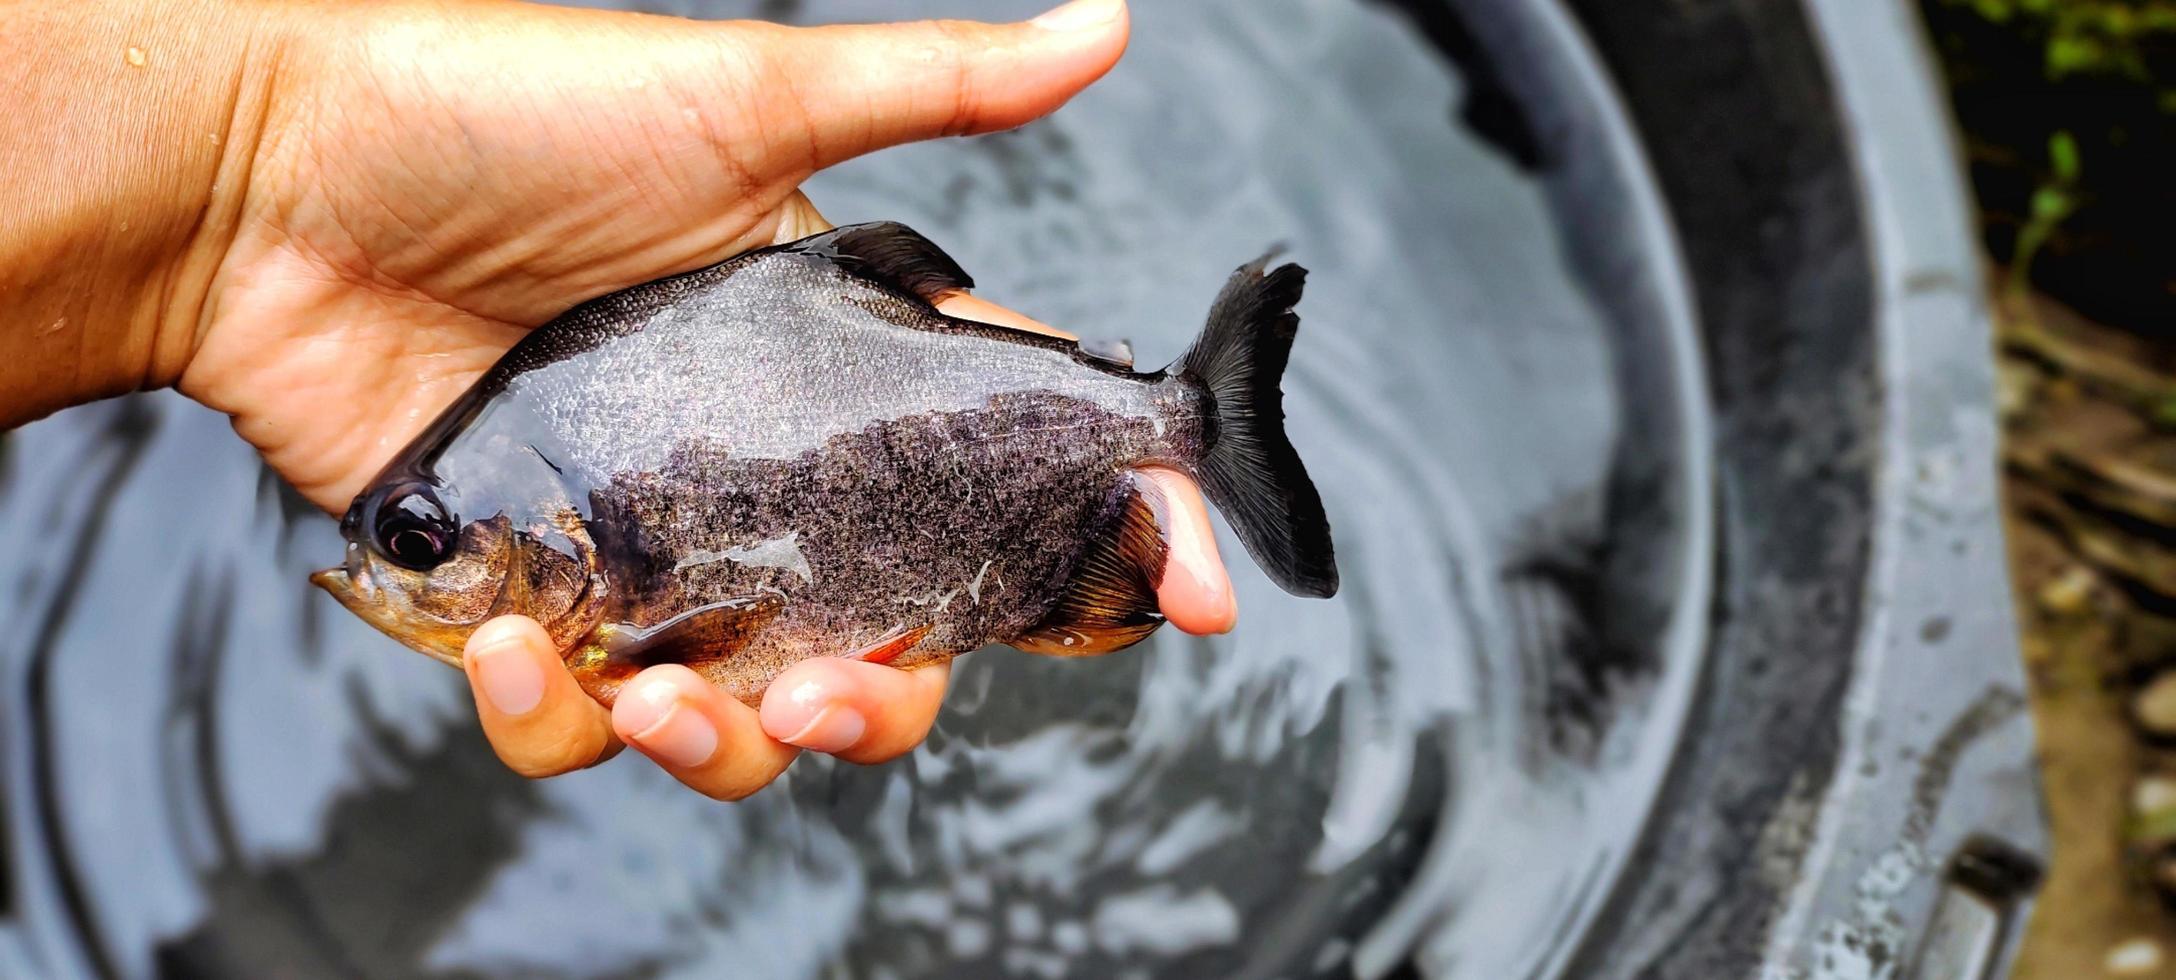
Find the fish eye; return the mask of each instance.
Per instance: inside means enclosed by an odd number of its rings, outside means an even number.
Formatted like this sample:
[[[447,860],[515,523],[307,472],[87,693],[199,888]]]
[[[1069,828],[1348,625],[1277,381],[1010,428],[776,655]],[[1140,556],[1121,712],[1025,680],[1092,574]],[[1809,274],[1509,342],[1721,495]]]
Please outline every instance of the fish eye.
[[[425,571],[443,563],[450,557],[456,537],[455,521],[430,488],[420,485],[404,485],[389,492],[379,503],[373,529],[373,539],[378,551],[395,564],[416,571]]]

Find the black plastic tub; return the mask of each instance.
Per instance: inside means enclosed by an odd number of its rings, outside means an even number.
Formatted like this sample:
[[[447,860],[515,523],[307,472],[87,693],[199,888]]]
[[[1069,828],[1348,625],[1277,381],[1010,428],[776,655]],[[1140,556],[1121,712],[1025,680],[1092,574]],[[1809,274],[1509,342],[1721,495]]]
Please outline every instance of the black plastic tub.
[[[2004,962],[2043,848],[1995,508],[1991,362],[1958,169],[1910,9],[1847,3],[1225,0],[1137,6],[1135,47],[1114,75],[1053,119],[1013,134],[891,151],[820,176],[808,190],[833,220],[907,220],[959,257],[988,295],[1089,335],[1130,335],[1148,363],[1177,353],[1227,270],[1278,240],[1313,271],[1288,387],[1291,427],[1337,526],[1346,590],[1331,604],[1292,599],[1240,566],[1241,629],[1206,642],[1172,634],[1100,662],[1058,662],[993,650],[967,657],[930,743],[900,763],[865,769],[805,758],[777,787],[733,807],[694,797],[634,757],[542,784],[504,773],[475,730],[459,677],[371,632],[302,581],[339,552],[334,526],[270,478],[218,417],[167,394],[85,406],[9,436],[0,487],[0,607],[18,627],[0,650],[0,809],[6,828],[0,975],[228,977],[1674,976],[1981,977]],[[665,12],[803,21],[1033,13],[1028,4],[655,4]]]

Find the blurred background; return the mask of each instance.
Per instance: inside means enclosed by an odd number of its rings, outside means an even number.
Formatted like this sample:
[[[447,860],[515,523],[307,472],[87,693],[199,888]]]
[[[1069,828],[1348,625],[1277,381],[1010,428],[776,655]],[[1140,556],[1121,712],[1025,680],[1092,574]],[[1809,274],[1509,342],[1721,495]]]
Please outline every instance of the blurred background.
[[[1931,0],[1922,7],[1958,121],[1988,261],[1998,349],[2007,527],[2054,842],[2053,865],[2019,964],[2020,977],[2176,976],[2176,938],[2170,912],[2176,891],[2176,677],[2169,667],[2176,647],[2176,443],[2169,438],[2176,423],[2176,237],[2169,232],[2176,207],[2176,73],[2176,5],[2092,0]]]
[[[1148,364],[1177,353],[1224,273],[1274,240],[1313,270],[1288,386],[1290,427],[1336,526],[1346,588],[1332,604],[1304,605],[1238,562],[1243,624],[1229,637],[1161,636],[1116,658],[1060,663],[993,649],[964,659],[934,736],[906,760],[868,770],[805,758],[777,787],[734,807],[695,798],[635,758],[539,784],[506,774],[475,731],[459,678],[350,618],[302,580],[340,552],[334,525],[270,476],[217,416],[166,393],[85,406],[6,435],[0,457],[0,723],[0,977],[1753,977],[1918,978],[2176,976],[2176,302],[2176,2],[2133,0],[1137,0],[1135,45],[1115,73],[1054,118],[1013,133],[893,150],[818,176],[809,193],[833,220],[902,219],[948,248],[997,300],[1086,335],[1131,336]],[[1029,17],[1034,0],[636,0],[648,12],[815,23],[914,16]]]

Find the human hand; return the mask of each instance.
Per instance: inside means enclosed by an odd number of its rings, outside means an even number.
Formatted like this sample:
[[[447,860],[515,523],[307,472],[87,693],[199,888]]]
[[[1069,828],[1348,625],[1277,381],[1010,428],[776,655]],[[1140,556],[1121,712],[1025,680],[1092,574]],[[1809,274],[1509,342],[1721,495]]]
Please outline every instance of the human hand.
[[[526,331],[583,300],[829,228],[797,189],[817,169],[896,143],[1013,127],[1053,110],[1111,67],[1126,44],[1126,12],[1120,0],[1084,0],[1041,25],[950,22],[794,29],[753,22],[717,23],[522,4],[472,3],[307,8],[308,29],[286,31],[256,153],[236,194],[239,219],[209,281],[200,337],[174,378],[181,391],[234,417],[235,427],[307,498],[337,512],[374,473]]]
[[[933,23],[797,29],[750,23],[712,23],[510,4],[396,5],[286,11],[244,66],[204,223],[163,283],[156,336],[138,378],[166,384],[232,416],[236,428],[308,499],[335,512],[397,451],[529,329],[581,300],[828,228],[797,187],[817,169],[894,143],[1009,128],[1049,112],[1111,67],[1124,47],[1127,17],[1120,0],[1084,0],[1026,24]],[[656,667],[637,677],[609,713],[581,692],[536,624],[511,616],[477,630],[465,659],[486,734],[512,769],[539,777],[593,764],[630,740],[689,786],[719,798],[741,797],[770,781],[802,747],[874,763],[911,749],[933,723],[948,671],[941,666],[912,671],[826,658],[800,664],[773,683],[759,712],[723,695],[682,667]],[[1228,630],[1236,613],[1199,493],[1183,476],[1154,474],[1170,503],[1171,562],[1159,598],[1169,620],[1192,633]],[[1050,329],[970,296],[951,297],[948,312],[1030,329]]]

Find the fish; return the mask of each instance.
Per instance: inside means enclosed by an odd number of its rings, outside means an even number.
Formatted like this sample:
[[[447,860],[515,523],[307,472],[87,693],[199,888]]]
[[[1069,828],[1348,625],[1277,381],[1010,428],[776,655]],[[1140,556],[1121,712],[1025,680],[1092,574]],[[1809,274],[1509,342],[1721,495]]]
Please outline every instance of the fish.
[[[1065,657],[1110,653],[1143,640],[1163,622],[1155,597],[1168,553],[1162,500],[1141,473],[1159,466],[1193,477],[1259,566],[1285,591],[1330,598],[1339,583],[1325,508],[1285,431],[1281,381],[1297,333],[1306,269],[1266,255],[1229,276],[1193,346],[1163,370],[1136,372],[1127,344],[1081,342],[948,316],[934,304],[974,283],[949,255],[902,223],[850,225],[592,299],[526,334],[383,468],[342,516],[345,562],[310,578],[370,625],[420,652],[458,667],[468,636],[487,619],[518,612],[538,621],[585,692],[607,706],[642,668],[676,662],[751,706],[783,670],[809,657],[840,656],[912,669],[995,644]]]

